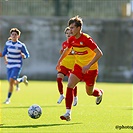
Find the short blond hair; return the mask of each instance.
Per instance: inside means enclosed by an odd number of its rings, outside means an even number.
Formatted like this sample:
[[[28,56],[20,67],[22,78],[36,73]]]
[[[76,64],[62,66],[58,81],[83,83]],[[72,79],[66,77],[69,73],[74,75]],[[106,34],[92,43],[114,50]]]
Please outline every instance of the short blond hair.
[[[65,35],[67,31],[71,29],[68,27],[66,27],[64,31]]]
[[[16,28],[12,28],[10,31],[10,33],[15,32],[20,36],[21,33],[20,30],[19,30]]]

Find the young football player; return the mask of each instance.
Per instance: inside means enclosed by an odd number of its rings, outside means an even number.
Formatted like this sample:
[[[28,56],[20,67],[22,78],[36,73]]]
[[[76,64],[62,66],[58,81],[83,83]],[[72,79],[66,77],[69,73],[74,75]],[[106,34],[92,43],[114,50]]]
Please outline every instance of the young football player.
[[[5,57],[6,64],[7,70],[7,78],[9,82],[9,89],[6,101],[3,103],[8,104],[10,103],[10,98],[11,98],[14,86],[15,85],[20,84],[18,83],[24,82],[26,86],[27,84],[28,86],[27,76],[24,75],[22,78],[19,78],[20,73],[22,68],[22,61],[30,56],[28,51],[25,45],[25,44],[18,40],[20,37],[21,31],[16,28],[12,28],[10,31],[11,40],[10,38],[5,44],[4,49],[2,53],[0,53],[0,57]]]
[[[64,95],[63,88],[63,82],[64,76],[68,76],[69,78],[70,73],[72,70],[74,66],[75,62],[75,58],[73,54],[74,54],[74,53],[73,49],[67,56],[67,57],[64,58],[61,63],[60,70],[58,70],[57,78],[58,90],[60,94],[60,97],[58,101],[57,102],[59,105],[65,97]],[[77,96],[77,86],[75,86],[74,91],[74,99],[73,106],[76,106],[77,104],[78,99]],[[67,40],[62,43],[62,47],[60,51],[60,54],[62,54],[64,50],[68,45]],[[64,30],[67,39],[71,36],[71,32],[69,27],[65,28],[65,32]]]
[[[84,81],[86,85],[86,93],[90,96],[95,96],[96,98],[96,104],[98,105],[101,103],[103,94],[103,90],[99,90],[99,89],[94,87],[98,74],[98,61],[103,54],[99,47],[89,35],[82,32],[83,21],[81,20],[83,19],[78,16],[74,16],[76,17],[71,18],[68,22],[69,27],[72,33],[72,35],[68,40],[68,45],[66,49],[64,50],[57,63],[56,69],[59,71],[62,60],[70,53],[73,48],[75,53],[74,55],[75,57],[75,63],[73,71],[71,72],[69,77],[68,80],[66,96],[65,101],[66,99],[66,113],[59,117],[63,120],[70,121],[71,119],[71,111],[73,99],[73,89],[80,81]]]

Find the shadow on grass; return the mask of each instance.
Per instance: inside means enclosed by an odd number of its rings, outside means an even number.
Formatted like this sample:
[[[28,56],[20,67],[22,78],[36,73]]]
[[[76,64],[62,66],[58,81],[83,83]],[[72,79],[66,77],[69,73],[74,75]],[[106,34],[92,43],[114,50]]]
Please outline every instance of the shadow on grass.
[[[11,107],[8,106],[6,107],[0,107],[2,109],[10,109],[15,108],[13,109],[17,108],[15,109],[19,108],[17,109],[22,108],[29,108],[31,106],[9,106]],[[42,109],[43,108],[48,108],[46,107],[50,108],[49,107],[53,108],[54,107],[63,107],[58,105],[54,105],[52,106],[53,105],[47,106],[49,105],[43,106],[40,105]]]
[[[0,124],[0,128],[33,128],[46,127],[59,126],[68,125],[69,126],[70,125],[81,124],[83,123],[67,123],[65,124],[48,124],[34,125],[25,125],[11,126],[5,126],[4,124]]]

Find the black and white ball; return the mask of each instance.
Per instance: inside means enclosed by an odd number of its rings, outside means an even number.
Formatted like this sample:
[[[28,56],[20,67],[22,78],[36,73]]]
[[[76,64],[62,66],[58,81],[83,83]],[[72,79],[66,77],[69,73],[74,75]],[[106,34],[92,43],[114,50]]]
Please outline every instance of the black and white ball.
[[[34,104],[30,106],[28,110],[28,113],[30,117],[34,119],[38,119],[42,114],[42,110],[40,106],[36,104]]]

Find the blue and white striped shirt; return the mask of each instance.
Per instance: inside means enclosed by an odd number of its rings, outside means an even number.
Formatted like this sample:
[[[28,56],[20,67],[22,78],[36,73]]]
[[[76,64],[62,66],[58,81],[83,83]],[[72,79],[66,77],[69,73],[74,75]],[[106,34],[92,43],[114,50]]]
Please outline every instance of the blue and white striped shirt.
[[[10,40],[8,41],[7,41],[5,45],[4,50],[2,53],[2,56],[5,56],[6,54],[8,62],[7,64],[7,68],[12,68],[16,67],[21,68],[22,66],[22,58],[21,53],[24,53],[26,59],[27,58],[30,56],[28,51],[24,43],[20,42],[21,41],[13,42]]]

